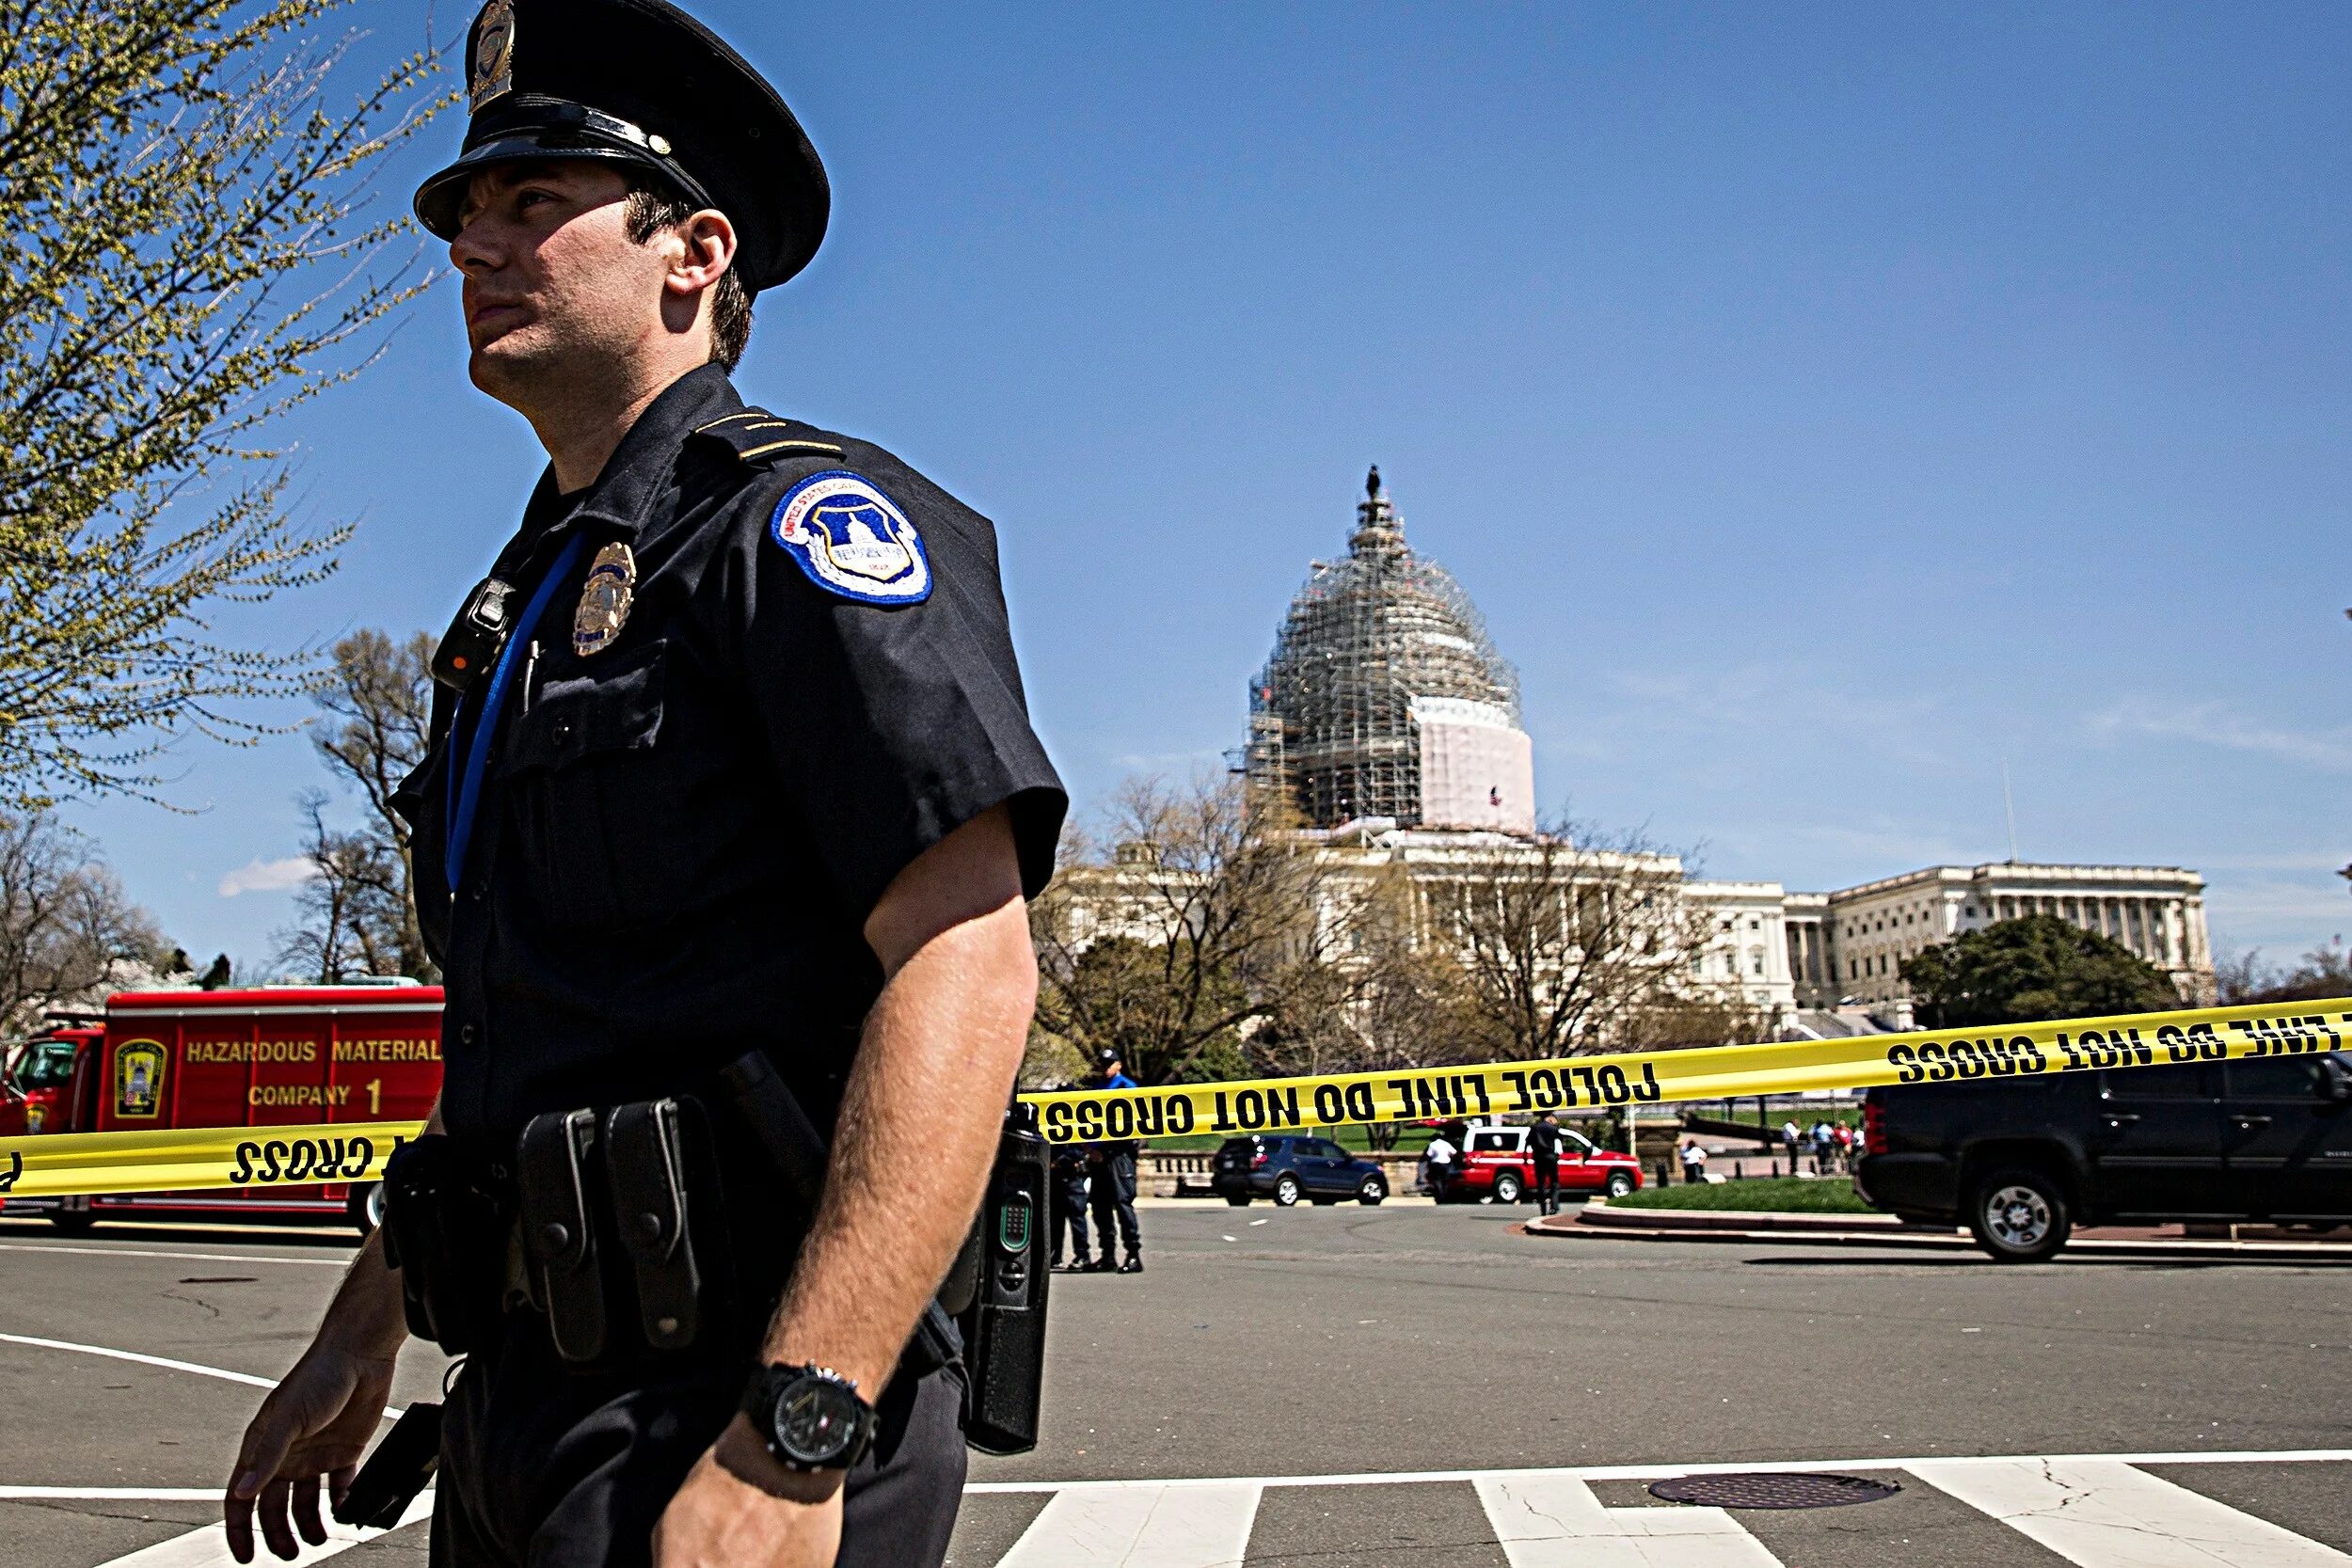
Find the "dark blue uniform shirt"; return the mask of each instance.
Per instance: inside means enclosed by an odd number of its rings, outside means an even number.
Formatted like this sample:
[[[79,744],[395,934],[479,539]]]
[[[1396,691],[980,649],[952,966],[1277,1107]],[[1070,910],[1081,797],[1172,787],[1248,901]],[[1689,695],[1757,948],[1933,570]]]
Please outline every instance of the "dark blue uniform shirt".
[[[450,780],[482,704],[481,679],[462,704],[437,692],[432,750],[398,802],[414,828],[415,879],[428,945],[446,974],[443,1112],[450,1132],[501,1157],[533,1114],[674,1094],[749,1048],[766,1048],[822,1127],[829,1124],[882,973],[861,928],[891,879],[932,843],[997,804],[1009,804],[1025,891],[1034,896],[1048,878],[1067,797],[1030,724],[1009,630],[993,527],[884,451],[746,408],[715,364],[676,381],[640,417],[592,487],[564,497],[548,473],[494,567],[517,612],[575,532],[634,553],[634,602],[617,639],[584,656],[572,642],[579,583],[559,582],[519,660],[492,746],[464,872],[453,889],[442,869],[450,825]],[[779,502],[800,481],[835,469],[858,474],[913,522],[928,553],[931,590],[921,602],[866,603],[819,584],[771,529]]]

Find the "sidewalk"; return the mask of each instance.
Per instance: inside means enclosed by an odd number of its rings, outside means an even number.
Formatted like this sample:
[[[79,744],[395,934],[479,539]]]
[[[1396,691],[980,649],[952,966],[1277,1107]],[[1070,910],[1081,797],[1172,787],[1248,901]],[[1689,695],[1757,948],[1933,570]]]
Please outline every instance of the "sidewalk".
[[[1617,1240],[1792,1244],[1975,1252],[1975,1243],[1965,1231],[1910,1226],[1891,1215],[1613,1209],[1602,1199],[1593,1199],[1577,1212],[1533,1219],[1524,1227],[1529,1235],[1554,1239]],[[2313,1263],[2352,1263],[2352,1238],[2312,1239],[2270,1226],[2215,1227],[2231,1232],[2225,1236],[2187,1236],[2181,1226],[2083,1227],[2074,1231],[2060,1257],[2074,1253],[2113,1258],[2263,1259]]]

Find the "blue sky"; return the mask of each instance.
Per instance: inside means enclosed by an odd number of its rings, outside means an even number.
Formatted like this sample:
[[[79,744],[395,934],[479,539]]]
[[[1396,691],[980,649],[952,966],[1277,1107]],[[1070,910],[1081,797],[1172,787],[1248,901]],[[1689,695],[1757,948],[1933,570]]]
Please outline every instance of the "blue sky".
[[[2329,5],[870,7],[792,28],[755,0],[700,0],[698,10],[774,78],[813,133],[836,190],[832,233],[810,273],[764,299],[740,384],[755,402],[883,442],[996,519],[1036,721],[1083,805],[1131,772],[1207,766],[1241,737],[1246,687],[1311,559],[1341,551],[1365,467],[1379,462],[1415,544],[1456,572],[1521,672],[1543,800],[1702,850],[1707,872],[1815,888],[2008,853],[2000,769],[2010,764],[2024,858],[2185,864],[2205,872],[2216,943],[2291,956],[2348,927],[2351,634],[2344,548],[2352,502],[2352,9]],[[437,629],[509,530],[542,460],[522,424],[466,385],[453,284],[421,304],[373,371],[291,422],[309,515],[360,523],[342,574],[249,622],[280,646],[365,625]],[[296,791],[323,779],[304,739],[239,752],[195,740],[175,751],[177,814],[125,801],[73,808],[177,942],[259,963],[291,905],[265,870],[298,847]],[[376,55],[422,40],[421,7],[362,4]],[[451,119],[387,175],[394,201],[455,145]]]

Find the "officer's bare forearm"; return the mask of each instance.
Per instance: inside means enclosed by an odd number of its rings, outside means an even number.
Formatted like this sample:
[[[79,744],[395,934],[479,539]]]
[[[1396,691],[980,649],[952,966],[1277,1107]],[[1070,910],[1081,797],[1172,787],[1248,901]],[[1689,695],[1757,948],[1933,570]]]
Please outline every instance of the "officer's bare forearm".
[[[396,1354],[407,1337],[399,1273],[386,1262],[382,1229],[377,1229],[362,1244],[324,1317],[315,1338],[317,1342],[370,1357],[388,1358]],[[424,1128],[430,1133],[443,1130],[437,1097]]]
[[[1036,971],[1008,827],[993,813],[935,847],[893,886],[897,918],[869,932],[891,977],[871,1012],[849,1083],[820,1209],[769,1337],[767,1357],[773,1363],[818,1362],[854,1379],[870,1399],[879,1393],[969,1227],[993,1158],[1003,1112],[1018,1069],[1035,999]]]

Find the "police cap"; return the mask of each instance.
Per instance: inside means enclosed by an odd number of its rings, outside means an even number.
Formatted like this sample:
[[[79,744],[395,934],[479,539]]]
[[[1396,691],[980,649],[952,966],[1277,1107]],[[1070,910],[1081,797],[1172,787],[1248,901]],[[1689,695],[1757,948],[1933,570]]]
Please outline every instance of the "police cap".
[[[726,214],[739,236],[735,269],[751,293],[785,281],[804,268],[821,242],[830,211],[830,189],[820,161],[794,116],[774,88],[712,32],[665,0],[489,0],[472,24],[467,54],[471,117],[459,159],[425,181],[414,196],[414,213],[429,233],[453,240],[469,182],[481,167],[508,161],[581,158],[623,163],[652,173],[682,198]]]

